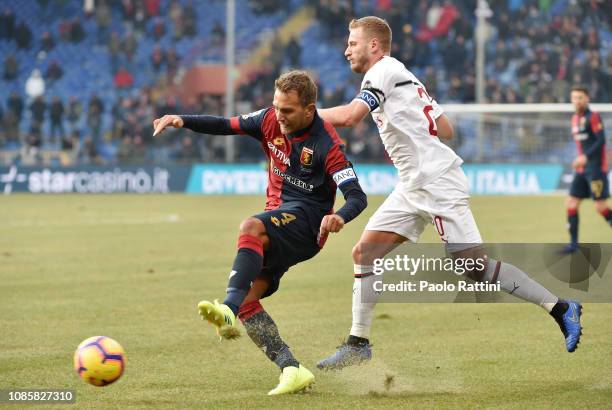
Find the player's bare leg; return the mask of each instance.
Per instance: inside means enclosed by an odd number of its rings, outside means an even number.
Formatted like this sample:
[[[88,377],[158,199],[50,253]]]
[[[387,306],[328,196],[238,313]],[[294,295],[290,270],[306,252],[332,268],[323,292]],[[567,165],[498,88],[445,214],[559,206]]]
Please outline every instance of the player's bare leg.
[[[359,241],[355,246],[352,253],[354,265],[354,278],[352,308],[352,326],[346,342],[331,356],[317,363],[318,368],[327,370],[340,369],[347,366],[367,361],[371,358],[371,351],[369,341],[369,336],[374,310],[378,296],[374,289],[374,282],[376,278],[373,272],[374,259],[382,258],[399,245],[406,241],[405,237],[393,232],[373,231],[365,230]]]
[[[226,298],[222,305],[217,302],[203,301],[198,304],[199,312],[203,319],[214,325],[220,338],[234,339],[240,336],[240,332],[236,327],[236,319],[239,309],[248,293],[252,283],[262,270],[263,262],[263,251],[269,247],[269,238],[266,233],[264,224],[257,218],[251,217],[244,220],[240,225],[238,243],[238,250],[229,278]]]

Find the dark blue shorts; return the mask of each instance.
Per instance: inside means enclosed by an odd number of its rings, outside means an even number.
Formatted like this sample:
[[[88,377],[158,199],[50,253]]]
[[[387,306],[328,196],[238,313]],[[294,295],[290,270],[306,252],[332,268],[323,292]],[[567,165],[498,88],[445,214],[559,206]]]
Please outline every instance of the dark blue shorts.
[[[576,173],[570,187],[570,196],[583,199],[591,197],[594,200],[601,200],[609,198],[609,184],[607,174],[602,171],[601,172],[589,173]]]
[[[316,255],[321,249],[317,241],[317,236],[321,219],[317,216],[301,208],[289,205],[285,207],[282,204],[280,208],[255,215],[253,216],[262,221],[266,229],[269,240],[269,249],[264,252],[264,266],[260,275],[270,278],[270,285],[263,297],[270,296],[278,290],[282,276],[291,267]]]

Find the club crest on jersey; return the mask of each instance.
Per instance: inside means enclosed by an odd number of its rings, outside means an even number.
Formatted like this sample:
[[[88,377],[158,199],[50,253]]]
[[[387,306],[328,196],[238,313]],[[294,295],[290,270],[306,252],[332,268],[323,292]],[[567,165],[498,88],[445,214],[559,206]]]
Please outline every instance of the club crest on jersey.
[[[313,155],[313,150],[309,148],[305,147],[303,147],[301,152],[300,159],[300,163],[305,166],[310,166],[312,165]]]
[[[280,146],[284,144],[284,138],[281,136],[277,137],[276,136],[273,140],[273,144],[276,146]]]

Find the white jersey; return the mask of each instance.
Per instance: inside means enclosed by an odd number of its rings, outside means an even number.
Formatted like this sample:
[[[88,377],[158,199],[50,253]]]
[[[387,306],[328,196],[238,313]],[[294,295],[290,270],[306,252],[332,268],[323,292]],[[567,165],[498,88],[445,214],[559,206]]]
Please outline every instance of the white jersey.
[[[363,79],[360,94],[355,98],[369,106],[373,119],[377,126],[384,146],[399,174],[400,182],[406,190],[418,189],[442,175],[448,170],[463,163],[462,159],[450,148],[441,142],[437,136],[435,119],[443,114],[443,109],[428,94],[425,88],[415,76],[397,59],[385,56],[368,70]]]

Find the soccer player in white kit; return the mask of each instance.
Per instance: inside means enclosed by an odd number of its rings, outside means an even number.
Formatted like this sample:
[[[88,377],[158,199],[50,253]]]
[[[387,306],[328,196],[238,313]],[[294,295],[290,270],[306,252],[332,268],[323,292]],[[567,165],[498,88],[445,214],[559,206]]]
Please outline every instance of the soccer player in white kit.
[[[385,20],[372,16],[350,21],[349,36],[345,54],[353,72],[365,73],[359,94],[347,105],[319,110],[320,117],[338,127],[349,127],[359,122],[370,113],[378,128],[382,142],[399,175],[399,183],[370,219],[359,241],[353,249],[354,277],[352,312],[353,316],[352,325],[348,339],[333,355],[319,362],[317,366],[322,369],[338,369],[371,359],[369,336],[375,303],[368,303],[376,298],[372,283],[380,278],[373,275],[373,260],[383,257],[398,245],[407,240],[416,243],[427,222],[432,223],[451,254],[456,257],[483,257],[482,240],[469,206],[469,192],[467,179],[460,166],[464,161],[439,139],[452,139],[454,131],[452,124],[439,105],[428,93],[424,85],[398,60],[390,56],[391,42],[391,29]],[[479,282],[500,283],[502,289],[518,297],[542,306],[557,321],[564,335],[567,350],[572,353],[579,343],[581,332],[580,318],[581,306],[578,302],[561,300],[513,265],[488,258],[484,269],[471,271],[467,276]]]

